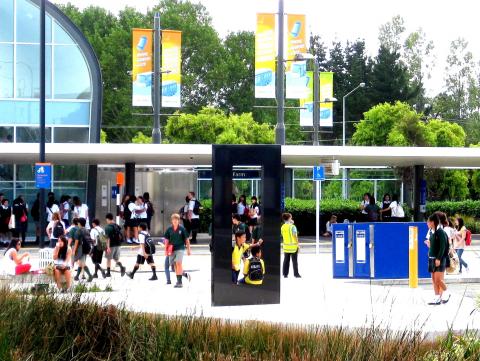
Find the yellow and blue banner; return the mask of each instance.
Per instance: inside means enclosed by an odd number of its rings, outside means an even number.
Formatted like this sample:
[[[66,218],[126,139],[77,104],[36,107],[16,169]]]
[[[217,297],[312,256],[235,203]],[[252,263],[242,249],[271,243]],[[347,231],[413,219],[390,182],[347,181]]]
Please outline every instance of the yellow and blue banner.
[[[152,106],[153,62],[153,31],[150,29],[133,29],[132,46],[133,63],[132,68],[132,106]]]
[[[162,107],[166,107],[181,108],[181,45],[182,35],[181,31],[169,30],[162,30]]]
[[[286,98],[291,99],[304,99],[308,91],[307,86],[306,61],[293,61],[296,55],[308,52],[307,51],[306,38],[306,16],[302,14],[288,14],[287,19],[287,27],[286,31],[287,37],[287,51],[285,59],[287,60],[285,65],[286,69]]]
[[[327,98],[333,98],[333,72],[321,72],[320,75],[320,122],[319,127],[333,127],[333,102],[324,103],[323,101]]]
[[[255,98],[275,98],[275,73],[276,67],[275,62],[277,53],[276,52],[276,38],[275,34],[276,22],[276,14],[260,13],[257,16],[255,40]]]
[[[300,99],[300,107],[305,109],[300,109],[300,126],[313,126],[313,71],[306,71],[307,83],[307,92],[305,97]]]

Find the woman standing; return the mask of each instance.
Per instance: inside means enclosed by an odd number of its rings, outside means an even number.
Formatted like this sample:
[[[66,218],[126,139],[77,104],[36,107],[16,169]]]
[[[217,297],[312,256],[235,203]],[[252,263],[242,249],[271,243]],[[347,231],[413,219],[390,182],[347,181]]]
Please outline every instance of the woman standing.
[[[249,215],[248,224],[250,232],[250,234],[252,234],[254,229],[257,225],[258,223],[258,219],[260,216],[260,206],[259,204],[256,196],[252,196],[251,199],[251,203],[249,207]]]
[[[380,213],[383,221],[389,221],[391,217],[391,210],[390,208],[391,198],[389,193],[387,193],[383,196],[382,205],[382,210],[386,210],[382,213],[384,214]]]
[[[71,262],[72,250],[70,246],[69,248],[68,242],[65,236],[61,236],[59,239],[53,252],[53,258],[55,266],[54,275],[57,286],[61,292],[66,292],[71,286]],[[66,284],[66,288],[62,288],[62,276],[64,277]]]
[[[240,217],[242,222],[245,223],[246,223],[248,214],[248,207],[246,201],[246,197],[245,195],[241,195],[238,200],[237,209],[237,213]]]
[[[70,209],[71,211],[70,202],[69,204],[71,197],[68,195],[62,195],[61,199],[60,200],[60,212],[61,218],[67,228],[70,226],[69,217]]]
[[[444,281],[444,276],[446,268],[446,259],[448,256],[448,236],[442,228],[441,225],[440,220],[437,214],[432,214],[428,219],[427,225],[431,231],[430,241],[426,243],[429,247],[429,252],[428,269],[432,276],[432,280],[435,296],[433,300],[427,304],[432,305],[439,305],[443,303],[448,303],[450,296],[444,297],[447,287]]]
[[[12,205],[12,213],[15,218],[15,227],[12,231],[14,237],[16,238],[21,237],[22,242],[25,242],[27,228],[28,226],[28,209],[26,203],[21,195],[15,199]]]
[[[8,244],[9,235],[10,231],[9,227],[11,215],[12,213],[11,207],[9,205],[9,200],[5,198],[4,197],[1,201],[0,208],[0,239],[4,244]]]
[[[469,271],[468,265],[462,258],[463,253],[466,245],[465,242],[467,230],[464,224],[464,220],[458,216],[455,221],[456,230],[455,234],[453,238],[454,242],[454,248],[458,256],[460,265],[459,272],[461,275],[462,271],[462,266],[464,266],[466,271]]]
[[[86,229],[90,229],[89,214],[89,209],[87,205],[82,203],[79,197],[74,195],[73,199],[73,203],[74,207],[73,212],[73,218],[84,218],[86,221]]]
[[[66,229],[65,225],[61,219],[60,214],[59,212],[55,212],[52,217],[52,221],[47,225],[46,232],[50,240],[49,248],[55,248],[58,239],[65,234]]]

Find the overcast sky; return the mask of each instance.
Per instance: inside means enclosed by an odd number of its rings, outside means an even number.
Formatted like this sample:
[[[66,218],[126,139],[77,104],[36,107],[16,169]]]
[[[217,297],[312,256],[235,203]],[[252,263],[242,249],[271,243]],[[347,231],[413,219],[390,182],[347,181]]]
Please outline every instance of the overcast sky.
[[[444,0],[404,0],[400,1],[384,0],[338,0],[331,2],[332,6],[328,6],[329,2],[317,0],[285,0],[286,13],[306,13],[308,30],[323,37],[329,43],[334,40],[344,41],[364,38],[370,55],[376,54],[378,46],[378,30],[380,25],[388,21],[395,15],[402,15],[408,33],[422,27],[429,39],[433,40],[435,46],[436,66],[432,73],[432,79],[426,84],[429,95],[434,95],[442,90],[444,77],[445,61],[451,41],[459,37],[465,38],[469,43],[469,47],[477,62],[480,54],[479,24],[480,2],[473,0],[457,0],[453,2]],[[214,26],[221,36],[225,36],[229,31],[246,30],[255,30],[255,12],[277,12],[278,0],[192,0],[204,4],[212,17]],[[104,7],[116,13],[127,5],[143,11],[154,6],[159,1],[151,0],[69,0],[82,9],[92,4]],[[57,3],[68,3],[68,0],[52,0]]]

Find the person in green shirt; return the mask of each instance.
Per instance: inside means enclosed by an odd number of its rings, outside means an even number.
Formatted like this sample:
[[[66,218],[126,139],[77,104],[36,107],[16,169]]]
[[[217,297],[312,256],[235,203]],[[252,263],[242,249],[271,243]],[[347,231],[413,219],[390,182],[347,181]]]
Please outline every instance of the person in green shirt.
[[[182,277],[185,276],[182,265],[185,248],[187,251],[187,255],[191,255],[189,236],[189,234],[185,228],[180,225],[180,215],[175,213],[171,217],[172,225],[166,230],[164,235],[165,241],[165,246],[167,250],[167,254],[171,253],[169,260],[169,265],[174,264],[175,271],[177,279],[177,282],[174,287],[179,288],[183,288]],[[169,247],[171,247],[171,251],[169,251]],[[188,275],[185,277],[189,278]]]
[[[443,303],[447,303],[449,299],[442,299],[442,295],[447,289],[447,288],[444,282],[444,278],[446,267],[446,258],[448,255],[448,237],[447,235],[441,226],[441,222],[437,213],[433,213],[428,219],[427,225],[431,231],[430,239],[427,245],[429,245],[429,262],[428,267],[429,271],[432,275],[432,283],[435,295],[434,300],[428,303],[430,305],[439,305]]]

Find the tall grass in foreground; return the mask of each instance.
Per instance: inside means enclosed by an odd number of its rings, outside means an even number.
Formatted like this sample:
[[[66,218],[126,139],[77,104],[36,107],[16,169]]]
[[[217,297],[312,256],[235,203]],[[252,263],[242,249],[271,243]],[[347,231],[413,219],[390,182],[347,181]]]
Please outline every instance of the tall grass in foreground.
[[[79,294],[63,299],[50,295],[42,296],[30,296],[11,293],[7,290],[0,290],[0,360],[203,360],[350,360],[448,360],[448,342],[425,342],[418,333],[408,331],[396,333],[374,328],[350,330],[342,328],[280,326],[256,322],[237,323],[208,318],[174,317],[129,312],[117,307],[82,302]],[[479,353],[472,354],[473,359],[478,359]]]

